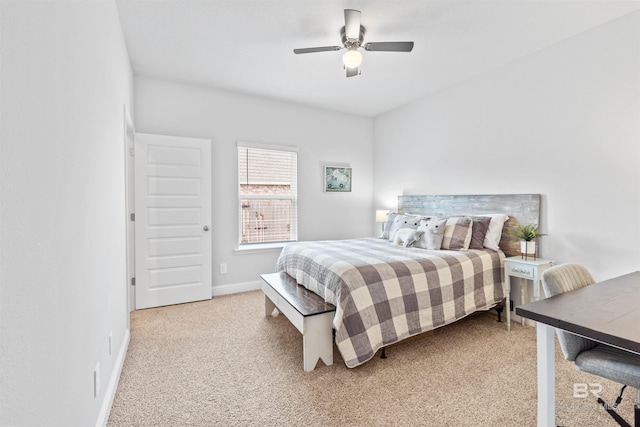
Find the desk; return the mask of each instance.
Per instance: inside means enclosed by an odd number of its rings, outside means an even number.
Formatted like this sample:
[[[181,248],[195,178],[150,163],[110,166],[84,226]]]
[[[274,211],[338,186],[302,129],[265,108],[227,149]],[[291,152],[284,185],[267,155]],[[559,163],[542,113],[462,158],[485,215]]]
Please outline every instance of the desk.
[[[562,329],[602,343],[635,353],[640,355],[640,279],[640,271],[594,284],[583,288],[524,305],[516,308],[516,314],[536,321],[537,339],[538,402],[537,423],[538,427],[556,426],[555,419],[555,349],[554,328]]]

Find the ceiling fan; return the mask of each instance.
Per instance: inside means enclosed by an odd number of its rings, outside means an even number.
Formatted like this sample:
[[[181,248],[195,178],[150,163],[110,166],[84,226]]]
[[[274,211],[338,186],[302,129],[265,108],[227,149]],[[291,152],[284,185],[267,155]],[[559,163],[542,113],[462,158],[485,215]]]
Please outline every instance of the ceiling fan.
[[[413,49],[414,42],[370,42],[363,45],[365,29],[361,24],[361,11],[350,9],[344,9],[345,21],[345,26],[341,28],[340,32],[343,46],[331,46],[295,49],[294,54],[300,54],[330,51],[337,51],[343,49],[348,49],[343,56],[343,64],[346,71],[346,77],[352,77],[360,74],[360,67],[362,60],[362,54],[357,50],[361,48],[367,51],[408,52]]]

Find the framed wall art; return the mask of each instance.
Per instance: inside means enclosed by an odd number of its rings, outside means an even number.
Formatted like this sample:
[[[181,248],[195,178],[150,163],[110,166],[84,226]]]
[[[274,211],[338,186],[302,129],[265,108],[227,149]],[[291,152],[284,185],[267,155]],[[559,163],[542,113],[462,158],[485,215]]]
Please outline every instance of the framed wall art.
[[[351,192],[352,174],[352,170],[350,167],[336,166],[324,166],[324,192]]]

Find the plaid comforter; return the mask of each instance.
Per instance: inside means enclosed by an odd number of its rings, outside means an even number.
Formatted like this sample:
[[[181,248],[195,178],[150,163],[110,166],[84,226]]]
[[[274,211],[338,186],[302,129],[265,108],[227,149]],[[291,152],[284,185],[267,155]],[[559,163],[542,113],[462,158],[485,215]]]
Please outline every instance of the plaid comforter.
[[[333,325],[336,331],[336,344],[347,366],[355,367],[371,359],[378,349],[406,338],[451,323],[472,313],[501,301],[504,297],[502,263],[505,254],[489,250],[450,251],[431,251],[397,246],[383,239],[365,238],[347,240],[292,243],[285,246],[277,262],[276,270],[288,272],[297,282],[337,307]]]

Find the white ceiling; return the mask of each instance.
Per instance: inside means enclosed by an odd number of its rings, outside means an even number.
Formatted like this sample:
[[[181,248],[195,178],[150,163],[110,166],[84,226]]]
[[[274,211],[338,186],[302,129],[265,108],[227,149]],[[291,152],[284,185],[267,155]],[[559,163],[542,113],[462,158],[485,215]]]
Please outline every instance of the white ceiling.
[[[134,74],[168,79],[359,115],[374,116],[536,51],[640,8],[640,1],[520,0],[489,1],[429,0],[253,0],[116,0]],[[415,41],[412,53],[364,52],[361,76],[346,78],[341,59],[343,51],[295,55],[293,48],[341,45],[339,30],[344,24],[344,8],[362,10],[362,24],[366,29],[365,41]]]

